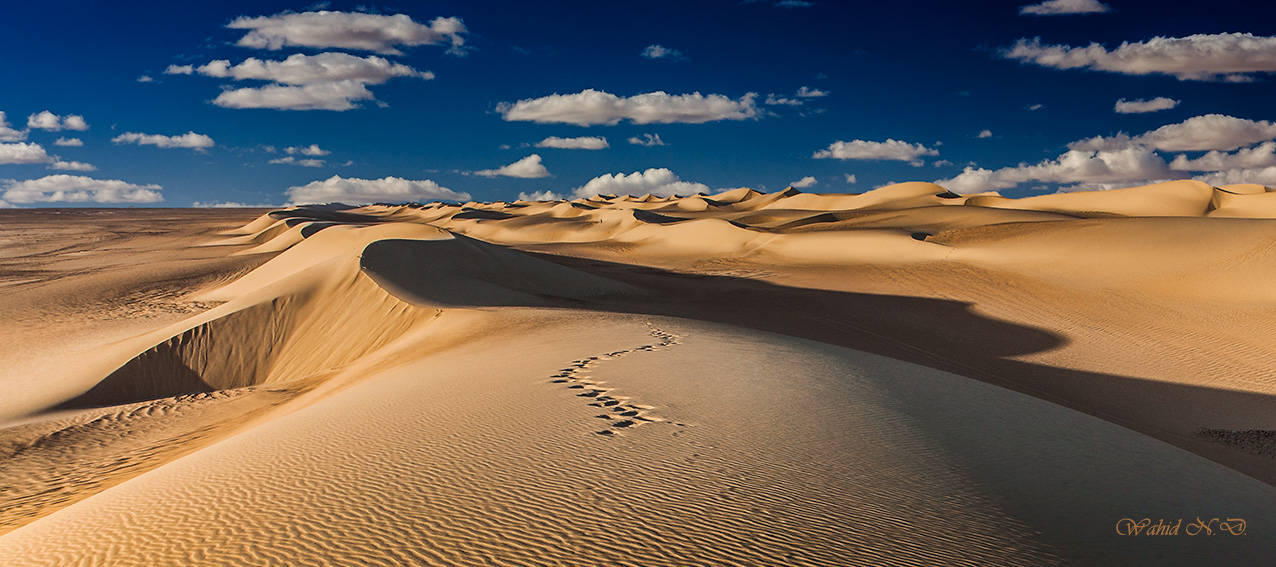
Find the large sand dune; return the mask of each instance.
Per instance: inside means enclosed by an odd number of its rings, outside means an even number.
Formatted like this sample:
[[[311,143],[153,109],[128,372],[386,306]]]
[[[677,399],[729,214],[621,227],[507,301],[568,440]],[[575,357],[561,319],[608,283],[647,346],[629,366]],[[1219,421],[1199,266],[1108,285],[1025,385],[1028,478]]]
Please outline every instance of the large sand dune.
[[[1276,291],[1276,193],[1259,185],[1216,187],[1185,181],[1122,190],[1009,199],[993,194],[959,196],[932,184],[908,182],[853,196],[741,190],[680,198],[607,196],[556,202],[302,207],[273,211],[0,211],[0,317],[5,318],[0,408],[0,564],[9,565],[811,565],[1262,564],[1276,538]],[[1211,525],[1212,535],[1118,536],[1121,518],[1179,521],[1242,519],[1244,536]]]

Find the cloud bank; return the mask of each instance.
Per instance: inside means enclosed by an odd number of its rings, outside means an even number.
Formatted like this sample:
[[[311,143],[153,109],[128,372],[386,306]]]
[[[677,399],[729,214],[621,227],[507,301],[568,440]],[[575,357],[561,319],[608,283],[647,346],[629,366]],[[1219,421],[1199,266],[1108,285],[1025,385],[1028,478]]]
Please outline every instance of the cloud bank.
[[[462,192],[457,192],[442,186],[431,180],[409,180],[397,177],[386,177],[379,179],[343,178],[334,174],[331,178],[288,188],[286,193],[293,204],[309,204],[335,202],[351,204],[368,204],[378,202],[422,202],[438,200],[464,201],[470,199],[470,194]]]
[[[63,174],[57,174],[35,179],[22,181],[10,180],[0,180],[6,189],[2,198],[11,203],[63,202],[129,203],[155,203],[163,200],[159,185],[138,185],[118,180],[101,180],[88,177]]]
[[[1223,33],[1219,34],[1198,34],[1180,38],[1157,37],[1141,42],[1124,42],[1112,51],[1097,43],[1082,47],[1043,44],[1039,38],[1022,39],[998,52],[1002,57],[1023,63],[1058,69],[1084,69],[1132,75],[1164,74],[1183,80],[1247,82],[1253,80],[1253,73],[1276,73],[1276,37],[1255,36],[1249,33]]]
[[[1068,15],[1102,13],[1112,12],[1111,7],[1096,0],[1050,0],[1037,4],[1020,6],[1019,15],[1049,16],[1056,15]]]

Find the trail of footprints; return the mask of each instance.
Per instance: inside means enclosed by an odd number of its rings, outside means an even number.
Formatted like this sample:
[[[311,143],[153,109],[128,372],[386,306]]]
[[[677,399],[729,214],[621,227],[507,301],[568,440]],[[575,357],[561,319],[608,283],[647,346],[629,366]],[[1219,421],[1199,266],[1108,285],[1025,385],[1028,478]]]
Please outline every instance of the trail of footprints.
[[[630,402],[628,397],[611,394],[613,389],[602,387],[602,381],[592,379],[589,373],[590,369],[603,362],[637,352],[654,352],[680,343],[680,336],[663,331],[648,322],[650,333],[658,342],[629,349],[616,351],[575,361],[552,376],[552,383],[566,384],[568,389],[582,390],[577,396],[591,400],[589,405],[605,409],[596,417],[609,421],[609,426],[595,433],[602,435],[614,435],[619,432],[663,419],[650,413],[654,407]]]

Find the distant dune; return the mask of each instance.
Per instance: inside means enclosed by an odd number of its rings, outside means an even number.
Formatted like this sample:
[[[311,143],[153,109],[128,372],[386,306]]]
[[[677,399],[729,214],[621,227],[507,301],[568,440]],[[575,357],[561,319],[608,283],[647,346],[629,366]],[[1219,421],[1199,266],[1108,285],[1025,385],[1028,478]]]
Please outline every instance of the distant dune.
[[[1149,186],[1012,199],[992,193],[960,196],[930,183],[903,183],[857,195],[747,190],[684,197],[604,196],[569,201],[297,207],[278,210],[0,210],[0,386],[0,565],[1257,565],[1269,561],[1276,525],[1276,193],[1268,187],[1176,181]],[[1182,522],[1177,536],[1118,536],[1122,519]],[[1200,520],[1210,534],[1183,530]]]

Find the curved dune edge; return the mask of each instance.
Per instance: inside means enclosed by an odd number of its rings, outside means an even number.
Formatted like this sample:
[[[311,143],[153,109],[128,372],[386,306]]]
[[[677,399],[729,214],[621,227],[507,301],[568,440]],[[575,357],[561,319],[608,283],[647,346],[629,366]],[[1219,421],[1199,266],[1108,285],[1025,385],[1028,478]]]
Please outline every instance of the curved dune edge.
[[[243,455],[258,437],[297,422],[286,443],[308,448],[323,412],[343,412],[367,396],[393,395],[391,384],[422,389],[415,401],[369,426],[349,424],[338,445],[357,453],[404,442],[379,435],[416,419],[414,412],[461,412],[469,421],[446,439],[470,436],[516,451],[565,419],[590,423],[578,433],[618,439],[646,459],[661,439],[720,429],[715,391],[660,401],[661,387],[641,394],[637,375],[578,377],[576,369],[623,366],[662,350],[698,353],[675,367],[638,365],[663,375],[688,367],[715,367],[716,348],[660,342],[637,345],[636,319],[617,319],[613,330],[581,332],[581,320],[608,320],[601,312],[670,313],[789,333],[783,319],[749,321],[714,309],[774,316],[784,305],[730,304],[730,296],[669,295],[656,282],[708,277],[704,289],[784,300],[783,286],[813,292],[893,294],[967,302],[960,317],[993,318],[1058,335],[995,357],[1083,374],[1091,395],[1014,380],[1015,368],[879,327],[871,313],[853,327],[899,344],[905,357],[1077,407],[1264,479],[1264,458],[1192,433],[1273,430],[1271,356],[1262,346],[1272,337],[1270,270],[1276,252],[1265,187],[1174,182],[1120,191],[1007,200],[994,195],[957,196],[931,184],[900,184],[861,195],[733,192],[685,198],[600,197],[569,202],[306,208],[277,211],[205,242],[235,255],[274,257],[250,273],[195,296],[216,308],[98,351],[115,371],[61,407],[81,413],[6,437],[26,495],[0,521],[11,528],[48,515],[0,539],[0,552],[19,558],[26,543],[53,536],[66,545],[31,557],[110,561],[80,530],[164,493],[196,493],[174,507],[215,518],[223,512],[197,508],[206,488],[169,484],[206,455]],[[1065,503],[1082,495],[1036,481],[1029,491],[991,465],[992,455],[1027,450],[1013,435],[982,454],[977,427],[960,434],[929,422],[904,444],[923,442],[899,469],[944,471],[971,496],[948,509],[908,500],[882,521],[907,525],[931,521],[939,532],[897,533],[888,540],[834,527],[864,521],[833,511],[786,517],[793,509],[873,485],[875,498],[892,501],[901,489],[885,477],[793,495],[777,517],[707,521],[704,534],[670,542],[649,531],[664,522],[626,506],[632,523],[600,527],[585,539],[542,525],[515,529],[494,509],[488,526],[442,536],[431,561],[509,540],[525,545],[486,549],[514,563],[546,553],[536,538],[576,541],[562,561],[585,564],[639,557],[647,564],[687,564],[637,550],[635,540],[666,550],[741,529],[769,542],[757,549],[792,550],[799,525],[815,538],[806,556],[817,563],[849,552],[901,553],[917,562],[963,560],[1045,564],[1104,553],[1189,552],[1173,546],[1132,549],[1062,526],[1055,515],[1030,502],[1043,491]],[[1087,455],[1090,499],[1118,490],[1099,477],[1118,474],[1118,454],[1159,455],[1152,485],[1182,491],[1176,473],[1219,486],[1213,493],[1257,519],[1269,508],[1249,507],[1241,493],[1268,498],[1271,488],[1142,435],[1017,394],[1004,402],[1019,417],[1051,407],[1058,420],[1088,432],[1057,452],[1057,467],[1081,458],[1072,451],[1121,436],[1122,449]],[[168,558],[229,545],[243,551],[218,556],[233,562],[266,549],[285,557],[336,557],[317,540],[294,547],[250,533],[270,528],[264,508],[245,502],[242,541],[204,545],[167,542],[164,522],[123,539],[130,554]],[[433,383],[459,371],[497,390],[514,383],[563,384],[532,396],[536,411],[473,413],[478,400],[437,408]],[[647,468],[634,464],[628,473],[606,472],[616,494],[644,495],[641,506],[683,506],[663,488],[644,485]],[[339,501],[361,499],[357,489],[336,500],[299,505],[381,529],[380,513]],[[847,442],[856,437],[817,420],[758,429],[802,445],[804,431]],[[390,549],[371,531],[345,552],[394,564],[417,552]],[[505,489],[415,485],[410,477],[400,481],[461,503]],[[596,450],[574,437],[546,448],[558,463],[573,463]],[[887,359],[869,364],[868,375],[928,375],[937,371]],[[705,332],[724,340],[773,345],[787,341],[735,327]],[[1184,500],[1148,492],[1127,503],[1186,515]],[[800,380],[768,402],[793,405],[826,385]],[[781,445],[764,442],[751,449],[761,468],[789,462]],[[578,517],[577,505],[551,496],[534,518]],[[548,498],[539,479],[514,476],[517,499]],[[962,385],[955,397],[976,405],[1009,393]],[[684,377],[729,389],[748,369]],[[358,529],[339,520],[299,528],[316,538]],[[555,358],[560,372],[533,379],[518,363]],[[248,491],[288,501],[292,490],[265,480]],[[358,488],[371,469],[342,465],[332,472]],[[794,334],[851,345],[826,334],[837,327],[820,322]],[[441,529],[433,520],[400,530],[418,539]],[[964,530],[957,549],[937,551],[947,532]],[[850,407],[875,415],[890,402],[851,402]],[[717,560],[748,560],[742,541]],[[1095,500],[1080,508],[1100,515],[1118,512]],[[735,352],[741,364],[772,368],[766,360]],[[952,411],[925,391],[905,396]],[[849,452],[828,452],[828,466],[840,466]],[[591,341],[609,345],[590,354],[575,348]],[[759,486],[741,488],[756,501],[767,501]],[[1258,557],[1243,545],[1232,552],[1235,559]],[[1077,303],[1102,293],[1104,307]],[[1099,319],[1101,311],[1128,316],[1126,321]],[[1151,403],[1132,399],[1142,392],[1159,392]],[[824,356],[804,345],[796,358]],[[884,463],[897,457],[876,453],[867,462]],[[505,410],[530,403],[504,397]],[[833,359],[870,356],[848,349]],[[280,475],[308,475],[289,464]],[[527,522],[527,512],[514,512],[509,521]],[[737,288],[735,280],[771,286]],[[1187,408],[1170,421],[1166,408]]]

